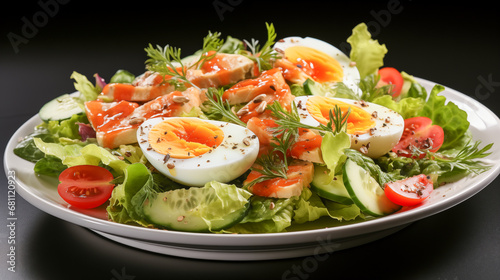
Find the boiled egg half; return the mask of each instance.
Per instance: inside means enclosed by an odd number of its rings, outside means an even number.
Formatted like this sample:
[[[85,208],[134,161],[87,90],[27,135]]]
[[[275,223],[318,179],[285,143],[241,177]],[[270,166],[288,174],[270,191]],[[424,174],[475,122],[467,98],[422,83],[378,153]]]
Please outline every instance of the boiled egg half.
[[[259,141],[255,134],[248,129],[231,123],[187,117],[173,117],[169,118],[155,118],[145,121],[140,127],[137,132],[138,143],[147,159],[158,171],[175,181],[188,186],[201,186],[213,180],[225,183],[237,178],[250,168],[257,156],[259,149]]]
[[[329,113],[337,104],[344,115],[350,107],[351,110],[347,120],[347,132],[351,139],[351,148],[355,149],[372,158],[380,157],[390,151],[399,141],[404,130],[404,120],[400,114],[383,106],[377,104],[361,101],[339,98],[332,98],[320,96],[303,96],[295,98],[295,102],[302,123],[316,127],[322,124],[326,125],[329,120]]]
[[[348,87],[353,90],[356,94],[361,95],[361,91],[358,86],[360,79],[360,75],[357,68],[347,55],[337,48],[327,42],[317,39],[309,37],[302,38],[300,37],[288,37],[275,42],[274,49],[285,55],[283,57],[297,66],[314,80],[318,82],[342,82]]]

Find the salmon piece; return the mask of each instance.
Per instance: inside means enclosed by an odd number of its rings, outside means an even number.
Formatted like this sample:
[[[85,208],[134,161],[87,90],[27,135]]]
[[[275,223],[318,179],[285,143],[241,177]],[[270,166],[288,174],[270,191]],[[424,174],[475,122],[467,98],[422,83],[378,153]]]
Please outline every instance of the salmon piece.
[[[248,58],[242,55],[234,54],[217,53],[214,57],[208,60],[204,61],[200,69],[197,67],[187,69],[186,74],[186,78],[195,85],[201,88],[218,87],[232,84],[251,77],[254,66],[254,62]],[[214,54],[209,52],[208,55]]]
[[[269,110],[266,110],[267,105],[271,104],[275,101],[278,101],[285,109],[289,110],[293,101],[294,97],[279,68],[276,68],[262,72],[259,77],[239,82],[227,90],[223,94],[222,99],[232,105],[244,103],[248,103],[236,113],[242,121],[246,122],[253,117],[258,117],[262,118],[270,114]]]
[[[310,162],[324,164],[321,149],[322,137],[311,130],[302,128],[299,128],[299,137],[290,150],[290,154],[293,158],[302,160]]]
[[[158,73],[148,71],[136,78],[132,84],[114,83],[107,84],[103,89],[101,94],[100,99],[110,99],[116,101],[120,101],[122,100],[136,102],[146,102],[154,99],[160,96],[168,94],[175,91],[175,86],[164,82],[165,80],[163,76]]]
[[[312,181],[314,173],[314,163],[297,160],[293,160],[289,165],[287,173],[287,179],[281,178],[276,178],[263,181],[250,186],[249,191],[255,195],[267,197],[282,198],[289,198],[295,196],[300,196],[303,188],[308,187]],[[247,184],[263,175],[257,171],[251,171],[243,184]]]
[[[280,68],[284,77],[284,79],[292,83],[297,84],[302,84],[308,79],[312,79],[312,77],[300,69],[297,65],[286,59],[277,59],[275,62],[274,66]]]
[[[195,88],[190,88],[183,92],[175,91],[169,94],[161,96],[142,105],[133,102],[123,101],[107,103],[100,101],[90,101],[85,104],[86,112],[90,122],[96,133],[96,137],[99,145],[104,147],[113,149],[122,145],[136,143],[137,141],[136,132],[141,123],[148,119],[158,117],[169,117],[180,116],[181,114],[190,112],[193,107],[198,107],[202,104],[200,99],[201,91]]]
[[[259,140],[259,156],[262,154],[266,154],[272,151],[272,147],[271,145],[273,137],[273,133],[272,129],[278,126],[273,119],[269,118],[265,119],[261,119],[257,117],[251,117],[247,123],[247,128],[253,132],[257,136]]]

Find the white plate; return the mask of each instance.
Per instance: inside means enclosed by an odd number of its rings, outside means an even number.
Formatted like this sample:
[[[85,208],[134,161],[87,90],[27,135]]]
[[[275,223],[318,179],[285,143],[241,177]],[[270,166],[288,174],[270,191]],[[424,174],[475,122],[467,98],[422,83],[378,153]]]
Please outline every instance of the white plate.
[[[14,155],[13,151],[19,139],[31,133],[34,127],[42,121],[35,115],[16,131],[7,145],[4,158],[5,172],[14,171],[16,178],[16,191],[26,200],[39,209],[59,218],[90,229],[105,237],[130,246],[154,252],[182,257],[217,260],[259,260],[295,257],[320,254],[348,248],[370,242],[393,233],[410,223],[445,210],[469,198],[481,190],[494,180],[500,172],[500,149],[498,144],[494,145],[486,161],[492,165],[490,170],[475,177],[466,178],[455,183],[445,185],[436,189],[424,204],[412,209],[407,209],[388,216],[362,222],[341,224],[323,219],[298,231],[282,233],[262,234],[210,234],[169,231],[145,228],[115,223],[107,220],[105,207],[88,210],[81,210],[69,207],[59,196],[56,189],[57,184],[56,180],[34,174],[32,164]],[[454,90],[447,88],[442,94],[468,113],[471,130],[475,140],[479,140],[484,144],[494,142],[500,133],[500,119],[482,104]],[[430,91],[434,83],[421,79],[417,80]]]

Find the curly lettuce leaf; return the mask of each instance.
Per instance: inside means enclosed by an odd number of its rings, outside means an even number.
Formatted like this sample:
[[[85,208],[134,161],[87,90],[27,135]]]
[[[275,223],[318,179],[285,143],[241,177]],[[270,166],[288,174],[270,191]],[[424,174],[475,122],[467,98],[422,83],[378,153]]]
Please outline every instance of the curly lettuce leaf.
[[[74,114],[69,119],[58,121],[49,121],[46,124],[48,131],[52,134],[57,137],[63,137],[73,139],[81,139],[79,132],[79,127],[78,123],[89,123],[85,114]]]
[[[442,150],[454,147],[457,142],[467,131],[470,124],[467,118],[467,113],[459,108],[458,106],[451,101],[447,102],[446,97],[437,95],[445,89],[442,85],[435,85],[431,91],[428,99],[418,116],[429,117],[432,121],[433,124],[441,126],[444,132],[444,141],[441,147]]]
[[[389,95],[386,95],[375,98],[372,102],[376,104],[384,106],[388,108],[397,112],[405,119],[417,116],[422,110],[425,104],[425,100],[421,98],[417,98],[409,97],[399,100],[401,101],[396,101]]]
[[[360,73],[361,79],[371,74],[376,73],[378,69],[384,65],[383,59],[387,51],[385,44],[379,44],[377,40],[373,40],[365,23],[360,23],[353,29],[352,34],[346,41],[351,45],[350,59],[356,62],[356,66]]]
[[[108,150],[95,144],[91,144],[84,146],[77,144],[63,145],[59,143],[47,143],[39,138],[34,138],[34,143],[36,147],[46,155],[54,156],[62,160],[62,164],[69,166],[69,167],[79,165],[98,165],[101,163],[113,169],[119,175],[123,174],[128,165],[127,163],[119,159]]]

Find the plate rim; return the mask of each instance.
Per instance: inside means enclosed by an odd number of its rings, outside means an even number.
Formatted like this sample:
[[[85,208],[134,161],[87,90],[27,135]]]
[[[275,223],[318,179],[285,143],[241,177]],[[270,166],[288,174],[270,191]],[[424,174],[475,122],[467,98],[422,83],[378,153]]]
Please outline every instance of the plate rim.
[[[358,223],[333,227],[290,232],[249,234],[224,234],[198,233],[162,230],[141,227],[116,223],[111,221],[89,216],[40,197],[36,196],[31,189],[33,187],[23,185],[16,179],[16,192],[32,205],[49,214],[77,225],[109,234],[120,236],[145,239],[154,242],[167,239],[171,242],[177,244],[220,246],[243,246],[252,246],[256,244],[265,245],[281,245],[307,243],[324,239],[338,239],[375,232],[399,226],[419,220],[446,210],[470,198],[490,184],[500,173],[500,164],[492,166],[487,175],[481,176],[479,180],[475,179],[471,185],[455,195],[443,199],[427,207],[418,207],[405,212],[397,213],[383,217]],[[8,162],[13,155],[13,149],[17,143],[18,137],[22,137],[21,132],[42,122],[36,114],[19,127],[9,140],[4,153],[4,168],[7,175],[10,170],[15,170],[17,166],[13,166]],[[452,95],[452,101],[475,105],[495,119],[496,124],[500,124],[500,119],[488,108],[478,101],[445,85],[444,95]],[[437,84],[426,79],[416,78],[417,81],[427,88]],[[496,154],[496,161],[500,160],[500,155]]]

